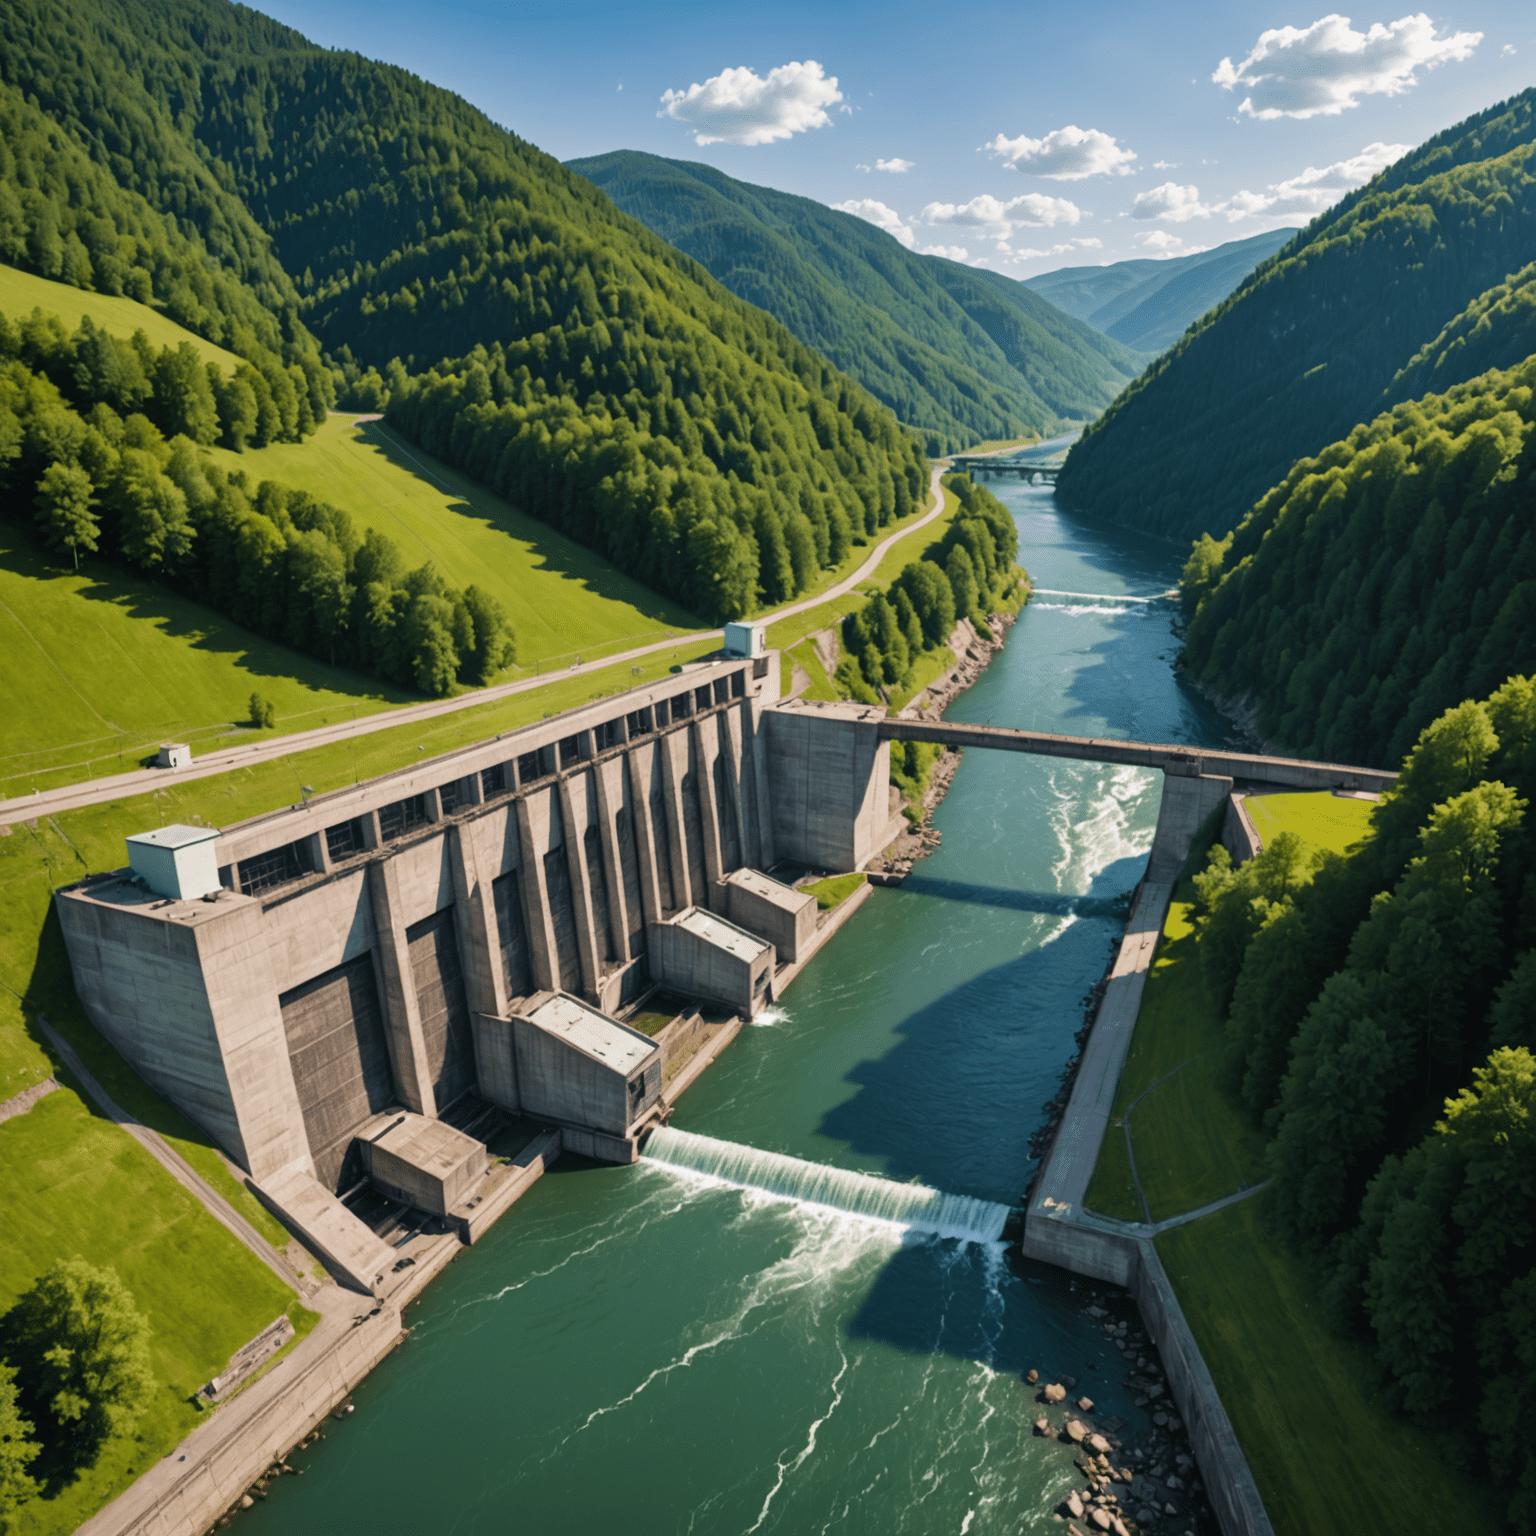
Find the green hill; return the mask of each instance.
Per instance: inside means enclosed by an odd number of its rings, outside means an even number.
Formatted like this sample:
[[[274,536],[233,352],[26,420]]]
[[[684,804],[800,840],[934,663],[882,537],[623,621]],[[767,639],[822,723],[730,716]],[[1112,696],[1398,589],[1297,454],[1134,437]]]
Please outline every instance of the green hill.
[[[1271,231],[1182,257],[1160,260],[1144,258],[1092,267],[1065,268],[1024,280],[1024,284],[1053,304],[1126,345],[1144,352],[1160,352],[1175,342],[1203,314],[1226,298],[1261,260],[1273,254],[1295,235],[1295,229]]]
[[[864,220],[801,197],[736,180],[711,167],[626,150],[568,162],[635,218],[701,263],[733,293],[767,311],[870,391],[923,437],[931,455],[953,451],[983,440],[1049,434],[1098,414],[1144,359],[1062,315],[1013,280],[910,250]]]
[[[1415,356],[1482,295],[1525,265],[1536,242],[1536,165],[1533,161],[1535,89],[1441,133],[1341,201],[1271,258],[1124,393],[1071,451],[1057,486],[1067,504],[1177,539],[1227,532],[1303,456],[1315,453],[1418,388],[1447,389],[1483,367],[1470,347],[1447,352],[1432,381],[1410,366]]]
[[[927,476],[918,446],[862,389],[558,164],[456,97],[404,71],[313,45],[292,30],[223,0],[20,0],[0,20],[7,75],[0,85],[0,144],[0,256],[83,287],[100,287],[110,263],[53,250],[64,227],[88,255],[110,243],[92,220],[148,229],[130,296],[162,298],[174,319],[238,352],[280,345],[286,366],[306,370],[317,338],[350,386],[372,374],[396,424],[427,447],[652,586],[713,617],[806,591],[823,568],[920,501]],[[29,185],[46,171],[58,193],[39,202]],[[219,430],[232,431],[220,400]]]
[[[1194,609],[1185,652],[1191,676],[1220,694],[1249,701],[1263,735],[1292,751],[1335,761],[1387,764],[1397,761],[1431,720],[1466,697],[1488,694],[1510,674],[1536,671],[1536,534],[1530,514],[1536,492],[1536,362],[1536,355],[1519,365],[1401,405],[1293,468],[1222,546],[1203,540],[1185,573],[1185,605]]]

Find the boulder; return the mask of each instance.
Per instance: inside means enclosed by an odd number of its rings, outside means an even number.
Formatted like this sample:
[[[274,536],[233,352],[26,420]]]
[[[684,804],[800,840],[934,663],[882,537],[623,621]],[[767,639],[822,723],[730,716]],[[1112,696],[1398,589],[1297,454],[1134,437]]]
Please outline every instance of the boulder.
[[[1081,1497],[1077,1491],[1073,1490],[1069,1494],[1065,1502],[1066,1509],[1073,1518],[1080,1519],[1085,1515],[1085,1507]]]
[[[1129,1532],[1123,1521],[1118,1517],[1113,1517],[1111,1523],[1111,1527],[1116,1536],[1129,1536]]]
[[[1155,1383],[1147,1388],[1146,1394],[1149,1399],[1154,1399],[1162,1395],[1164,1391],[1164,1387],[1159,1384]]]
[[[1168,1423],[1168,1418],[1166,1414],[1161,1411],[1153,1415],[1153,1424],[1160,1428],[1166,1427]]]
[[[242,1497],[239,1507],[243,1510],[247,1510],[254,1507],[254,1500],[251,1495],[247,1494]]]
[[[1107,1511],[1101,1508],[1093,1508],[1088,1515],[1090,1519],[1101,1531],[1108,1531],[1112,1529],[1113,1518]]]
[[[1107,1455],[1111,1448],[1107,1439],[1100,1434],[1094,1433],[1088,1436],[1087,1442],[1091,1449],[1100,1455]]]
[[[1166,1502],[1164,1506],[1164,1513],[1169,1516],[1174,1516],[1178,1514],[1178,1509],[1176,1505],[1171,1502]]]
[[[1089,1412],[1093,1409],[1094,1403],[1084,1395],[1077,1400],[1077,1406],[1079,1410],[1085,1413]]]
[[[1059,1403],[1065,1400],[1067,1390],[1061,1384],[1053,1383],[1048,1385],[1043,1389],[1042,1398],[1046,1403]]]
[[[1032,1368],[1027,1373],[1025,1379],[1031,1385],[1038,1383],[1039,1379],[1039,1375],[1038,1370]]]
[[[1165,1481],[1167,1487],[1176,1491],[1182,1489],[1184,1485],[1181,1479],[1176,1475],[1170,1474]]]
[[[1076,1379],[1070,1376],[1066,1376],[1062,1378],[1064,1383],[1067,1388],[1075,1388],[1076,1384],[1077,1384]]]
[[[1051,1425],[1046,1417],[1040,1416],[1034,1422],[1034,1433],[1038,1436],[1050,1438],[1052,1432]]]
[[[1075,1443],[1080,1443],[1084,1440],[1087,1433],[1086,1426],[1076,1419],[1069,1419],[1064,1426],[1066,1435]]]

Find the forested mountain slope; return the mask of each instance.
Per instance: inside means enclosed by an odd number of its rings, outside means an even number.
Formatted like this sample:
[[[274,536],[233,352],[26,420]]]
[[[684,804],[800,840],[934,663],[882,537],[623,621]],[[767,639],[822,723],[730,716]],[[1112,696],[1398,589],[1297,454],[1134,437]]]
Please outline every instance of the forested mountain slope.
[[[633,575],[713,615],[792,595],[855,540],[916,506],[926,478],[918,445],[866,394],[768,316],[744,303],[577,177],[458,98],[397,69],[319,47],[257,13],[213,0],[17,0],[0,17],[1,94],[4,214],[24,225],[15,261],[92,287],[109,263],[82,265],[67,237],[56,263],[47,230],[69,228],[89,254],[95,218],[113,222],[128,267],[152,272],[153,290],[189,327],[243,352],[243,324],[301,368],[319,341],[352,377],[371,366],[401,425],[423,430],[430,414],[436,450],[516,494],[525,509],[624,561]],[[448,357],[460,360],[418,385],[405,382]],[[32,196],[37,166],[50,172],[48,199]]]
[[[1293,751],[1339,762],[1396,762],[1434,717],[1466,697],[1490,693],[1509,673],[1536,671],[1536,362],[1534,355],[1512,370],[1491,372],[1446,392],[1402,404],[1315,456],[1298,462],[1224,544],[1202,539],[1185,572],[1185,606],[1194,608],[1185,654],[1192,676],[1224,695],[1252,700],[1261,732]]]
[[[1350,194],[1269,261],[1123,394],[1072,450],[1058,483],[1068,504],[1178,539],[1227,532],[1293,464],[1428,383],[1409,363],[1472,303],[1526,264],[1536,243],[1535,89],[1445,131]],[[1443,391],[1481,367],[1471,347],[1445,353],[1432,386]]]
[[[1067,268],[1024,280],[1025,285],[1058,307],[1126,345],[1144,352],[1159,352],[1173,344],[1190,324],[1228,297],[1257,264],[1287,243],[1297,231],[1286,228],[1226,243],[1206,251],[1165,260],[1143,258],[1096,267]]]
[[[738,181],[707,165],[623,150],[568,164],[662,238],[695,258],[734,293],[772,314],[883,401],[899,419],[920,431],[931,454],[953,451],[981,440],[1050,433],[1098,414],[1145,360],[1059,312],[1015,281],[909,250],[869,222],[795,195]]]

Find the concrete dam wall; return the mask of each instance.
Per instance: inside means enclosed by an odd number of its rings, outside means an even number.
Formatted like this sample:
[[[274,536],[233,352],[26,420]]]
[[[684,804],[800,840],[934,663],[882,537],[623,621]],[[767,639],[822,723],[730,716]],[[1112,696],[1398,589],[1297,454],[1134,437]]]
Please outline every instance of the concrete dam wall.
[[[898,835],[877,708],[777,700],[777,657],[751,656],[690,666],[669,678],[360,784],[224,828],[164,827],[130,839],[131,868],[59,891],[56,901],[79,994],[95,1024],[153,1086],[204,1128],[344,1279],[371,1290],[394,1257],[338,1198],[359,1177],[449,1221],[478,1227],[486,1148],[465,1131],[465,1110],[487,1105],[559,1125],[570,1148],[625,1162],[659,1107],[663,1053],[652,1039],[617,1018],[656,983],[748,1018],[766,1003],[815,922],[815,899],[765,875],[783,863],[835,873],[860,868]]]

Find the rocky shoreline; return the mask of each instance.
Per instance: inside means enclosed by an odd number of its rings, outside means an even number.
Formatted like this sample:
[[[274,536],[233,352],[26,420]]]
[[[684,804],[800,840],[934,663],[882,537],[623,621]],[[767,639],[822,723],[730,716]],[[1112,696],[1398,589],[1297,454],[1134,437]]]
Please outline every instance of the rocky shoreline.
[[[945,797],[961,761],[961,752],[946,748],[933,765],[923,796],[921,818],[897,839],[883,855],[883,868],[870,870],[873,884],[899,885],[917,862],[938,848],[942,836],[933,825],[933,813]],[[1017,614],[993,614],[988,619],[988,638],[976,635],[958,656],[957,664],[901,712],[904,717],[938,721],[955,698],[975,684],[987,666],[1004,647],[1009,631],[1017,621]]]
[[[1080,1384],[1069,1375],[1045,1384],[1037,1370],[1028,1371],[1022,1381],[1041,1407],[1033,1425],[1035,1436],[1075,1446],[1074,1465],[1082,1480],[1054,1508],[1054,1518],[1065,1523],[1069,1536],[1131,1536],[1137,1532],[1166,1536],[1200,1536],[1216,1527],[1184,1425],[1172,1403],[1165,1372],[1135,1308],[1123,1291],[1088,1288],[1076,1293],[1082,1297],[1081,1312],[1101,1327],[1107,1341],[1120,1351],[1126,1372],[1120,1386],[1133,1393],[1136,1407],[1147,1410],[1152,1424],[1144,1433],[1122,1436],[1124,1422],[1116,1416],[1093,1420],[1094,1402],[1088,1395],[1075,1396]]]

